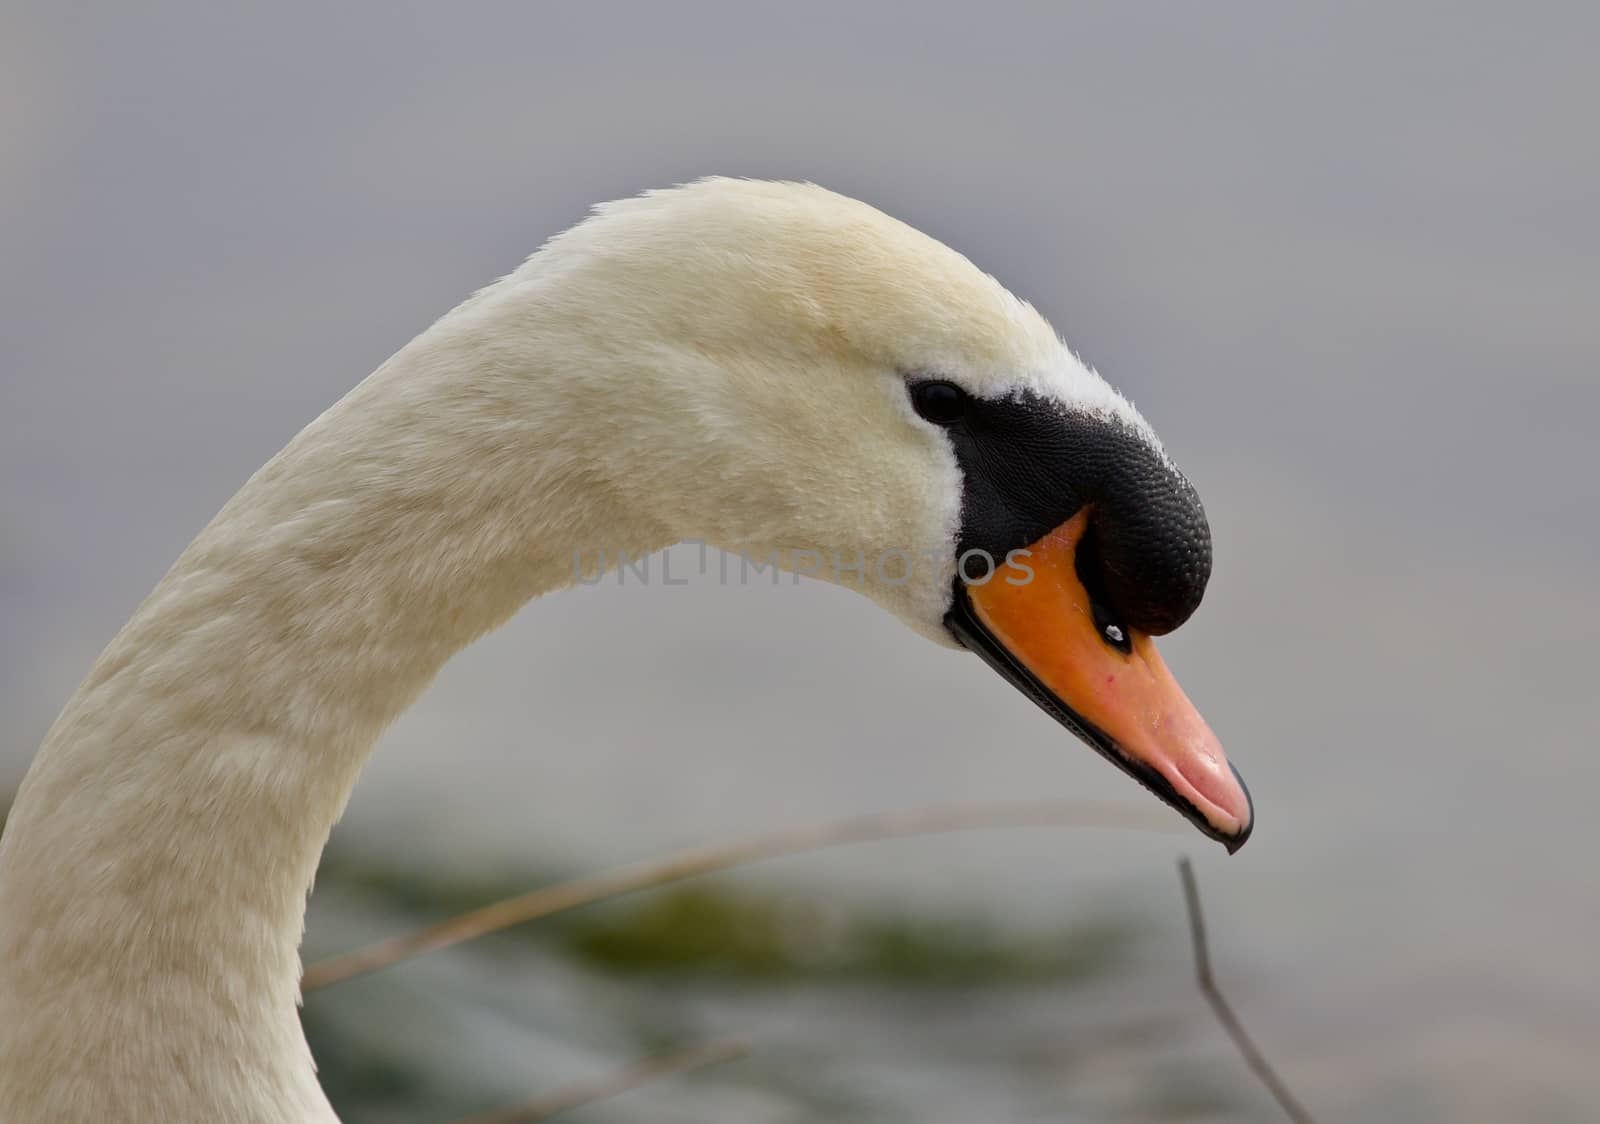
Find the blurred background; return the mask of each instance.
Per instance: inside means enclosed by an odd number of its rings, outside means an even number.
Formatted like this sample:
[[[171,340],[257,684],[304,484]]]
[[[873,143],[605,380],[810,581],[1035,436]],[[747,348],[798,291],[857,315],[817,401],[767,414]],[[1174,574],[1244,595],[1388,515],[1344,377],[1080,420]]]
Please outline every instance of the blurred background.
[[[1108,831],[1028,830],[863,846],[784,860],[576,915],[310,996],[305,1015],[336,1105],[350,1122],[434,1120],[592,1076],[654,1050],[733,1033],[753,1042],[753,1057],[574,1112],[574,1122],[1277,1120],[1195,992],[1173,858],[1195,853],[1222,981],[1287,1080],[1324,1121],[1591,1121],[1600,1095],[1600,891],[1591,821],[1600,776],[1594,682],[1600,552],[1600,157],[1595,8],[1580,4],[789,4],[51,4],[12,0],[0,12],[0,791],[10,791],[72,686],[181,548],[246,477],[304,424],[439,314],[603,200],[712,173],[813,180],[870,202],[959,248],[1045,312],[1077,350],[1138,402],[1207,501],[1218,558],[1206,606],[1164,649],[1251,784],[1261,826],[1236,858],[1201,840]],[[853,594],[817,583],[720,587],[708,578],[683,587],[587,587],[541,601],[460,658],[378,748],[335,839],[313,902],[307,952],[324,955],[553,878],[742,833],[952,800],[1049,795],[1147,799],[970,657],[935,649]]]

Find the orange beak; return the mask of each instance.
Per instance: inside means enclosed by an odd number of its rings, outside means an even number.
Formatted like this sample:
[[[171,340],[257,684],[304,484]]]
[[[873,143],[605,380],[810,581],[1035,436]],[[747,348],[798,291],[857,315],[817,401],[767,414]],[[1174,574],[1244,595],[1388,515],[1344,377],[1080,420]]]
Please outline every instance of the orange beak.
[[[1253,828],[1253,806],[1244,784],[1228,762],[1218,740],[1165,665],[1149,635],[1098,623],[1090,595],[1078,575],[1075,552],[1090,522],[1087,507],[978,584],[969,582],[959,591],[947,623],[955,634],[1055,718],[1190,819],[1201,831],[1236,852]]]

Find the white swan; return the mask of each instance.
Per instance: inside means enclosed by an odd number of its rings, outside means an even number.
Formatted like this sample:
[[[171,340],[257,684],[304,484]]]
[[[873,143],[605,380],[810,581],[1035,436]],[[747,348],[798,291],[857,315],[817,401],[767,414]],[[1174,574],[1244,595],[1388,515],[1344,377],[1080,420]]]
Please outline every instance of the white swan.
[[[1069,727],[1233,849],[1253,826],[1249,799],[1208,729],[1162,666],[1149,637],[1175,627],[1196,607],[1210,571],[1210,540],[1199,501],[1132,406],[1077,361],[1040,316],[955,252],[865,205],[812,186],[715,180],[608,205],[434,324],[297,436],[247,483],[187,549],[99,659],[50,731],[20,791],[0,848],[0,1122],[332,1122],[296,1013],[304,900],[322,848],[374,741],[454,653],[536,596],[571,582],[574,556],[640,554],[691,537],[854,585],[932,640],[974,649]],[[951,579],[959,558],[972,585]]]

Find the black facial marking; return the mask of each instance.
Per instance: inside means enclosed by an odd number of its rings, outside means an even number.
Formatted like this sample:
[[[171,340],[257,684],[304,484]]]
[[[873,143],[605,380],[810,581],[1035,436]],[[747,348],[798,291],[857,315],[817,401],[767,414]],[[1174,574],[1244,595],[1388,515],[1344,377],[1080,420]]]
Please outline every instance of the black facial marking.
[[[1208,522],[1195,489],[1133,428],[1117,420],[1070,410],[1028,391],[1003,399],[966,398],[960,417],[946,424],[963,475],[962,526],[958,553],[980,548],[1001,564],[1010,550],[1026,547],[1073,516],[1084,504],[1092,504],[1091,526],[1077,553],[1079,576],[1106,620],[1097,622],[1109,643],[1118,644],[1106,627],[1117,628],[1127,643],[1129,627],[1155,636],[1181,626],[1199,605],[1211,572],[1212,552]]]

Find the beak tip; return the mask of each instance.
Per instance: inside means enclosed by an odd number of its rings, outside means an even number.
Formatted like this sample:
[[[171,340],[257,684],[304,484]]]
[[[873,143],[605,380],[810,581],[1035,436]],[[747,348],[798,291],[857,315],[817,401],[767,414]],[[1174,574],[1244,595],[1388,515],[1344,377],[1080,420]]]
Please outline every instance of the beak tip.
[[[1234,834],[1220,839],[1227,851],[1231,855],[1237,853],[1249,839],[1255,826],[1255,820],[1253,799],[1243,778],[1236,767],[1229,763],[1229,767],[1245,797],[1248,817],[1239,830]]]

